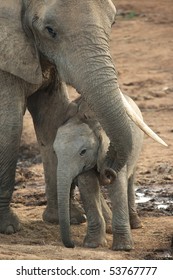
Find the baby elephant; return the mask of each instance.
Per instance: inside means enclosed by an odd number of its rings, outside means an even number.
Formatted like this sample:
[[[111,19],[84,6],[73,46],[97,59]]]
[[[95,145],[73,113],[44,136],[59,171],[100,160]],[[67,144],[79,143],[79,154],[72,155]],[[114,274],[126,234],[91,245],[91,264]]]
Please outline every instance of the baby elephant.
[[[96,247],[106,244],[106,225],[105,220],[109,226],[111,216],[107,206],[100,192],[100,186],[103,182],[100,180],[99,171],[101,170],[109,144],[109,140],[99,123],[96,119],[94,113],[90,111],[83,99],[79,98],[76,103],[72,102],[68,112],[67,121],[58,129],[54,144],[54,149],[58,158],[57,177],[57,185],[59,212],[59,219],[62,241],[66,247],[74,247],[74,244],[70,237],[70,228],[69,205],[70,191],[72,183],[77,184],[79,188],[88,223],[87,233],[84,242],[84,246],[91,247]],[[134,247],[130,228],[136,228],[141,227],[141,223],[136,211],[134,187],[134,175],[137,162],[141,149],[143,141],[143,133],[129,118],[133,137],[133,149],[127,163],[117,175],[115,179],[113,173],[107,174],[109,186],[107,186],[112,205],[112,211],[113,215],[112,220],[113,243],[112,250],[130,250]],[[142,118],[139,108],[129,97],[125,96],[126,99],[130,104],[138,115]]]

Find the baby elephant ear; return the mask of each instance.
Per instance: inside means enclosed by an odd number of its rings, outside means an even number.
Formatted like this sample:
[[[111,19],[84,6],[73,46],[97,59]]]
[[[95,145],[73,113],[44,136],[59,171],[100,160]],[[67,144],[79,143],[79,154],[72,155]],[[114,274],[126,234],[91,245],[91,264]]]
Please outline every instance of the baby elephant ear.
[[[0,11],[0,69],[7,72],[19,77],[24,80],[30,83],[34,84],[38,84],[42,82],[42,72],[39,60],[37,51],[33,43],[29,41],[28,37],[25,34],[22,28],[21,22],[16,17],[15,19],[11,18],[6,18],[2,16]]]

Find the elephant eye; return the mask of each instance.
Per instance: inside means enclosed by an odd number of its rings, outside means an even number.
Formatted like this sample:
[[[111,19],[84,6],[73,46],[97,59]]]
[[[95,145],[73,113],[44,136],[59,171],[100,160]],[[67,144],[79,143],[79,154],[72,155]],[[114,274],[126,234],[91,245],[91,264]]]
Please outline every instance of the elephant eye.
[[[80,153],[80,156],[83,156],[86,152],[87,151],[85,147]]]
[[[57,34],[53,29],[52,27],[48,26],[46,26],[46,29],[53,39],[54,38],[55,38]]]

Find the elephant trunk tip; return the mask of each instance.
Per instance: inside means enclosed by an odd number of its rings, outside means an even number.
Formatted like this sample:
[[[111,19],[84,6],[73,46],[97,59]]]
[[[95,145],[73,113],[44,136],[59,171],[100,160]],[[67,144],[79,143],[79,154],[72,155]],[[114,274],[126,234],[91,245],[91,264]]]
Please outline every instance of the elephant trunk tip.
[[[74,248],[75,246],[74,242],[72,241],[63,241],[64,246],[67,248]]]
[[[111,168],[105,168],[101,171],[100,176],[100,181],[102,185],[108,185],[113,184],[113,183],[115,180],[117,176],[117,173]]]

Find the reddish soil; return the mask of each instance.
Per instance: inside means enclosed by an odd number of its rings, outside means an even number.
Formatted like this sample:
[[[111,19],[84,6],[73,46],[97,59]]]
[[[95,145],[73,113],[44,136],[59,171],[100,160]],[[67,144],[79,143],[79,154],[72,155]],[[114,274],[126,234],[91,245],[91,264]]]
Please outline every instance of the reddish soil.
[[[143,223],[143,228],[132,231],[135,244],[135,249],[129,252],[115,252],[111,251],[112,236],[107,234],[108,247],[93,249],[82,248],[82,244],[86,229],[86,224],[71,226],[72,235],[77,245],[74,249],[63,248],[59,233],[59,226],[43,223],[42,214],[46,204],[45,191],[45,185],[42,165],[30,115],[26,113],[24,120],[24,126],[16,178],[16,189],[13,196],[12,207],[22,221],[22,230],[16,234],[8,236],[0,234],[0,259],[126,259],[173,259],[173,255],[171,247],[171,239],[173,244],[173,139],[173,62],[172,56],[173,50],[173,33],[172,0],[147,0],[143,1],[133,0],[116,0],[115,2],[118,12],[116,23],[113,27],[111,39],[111,51],[118,73],[120,86],[123,91],[134,99],[142,111],[146,123],[166,141],[168,148],[162,147],[146,136],[144,142],[143,150],[139,160],[136,182],[137,188],[143,193],[152,191],[154,196],[149,203],[138,203],[139,214]],[[163,197],[167,204],[167,209],[152,207],[157,203],[159,196]],[[75,90],[70,89],[71,99],[76,96]]]

